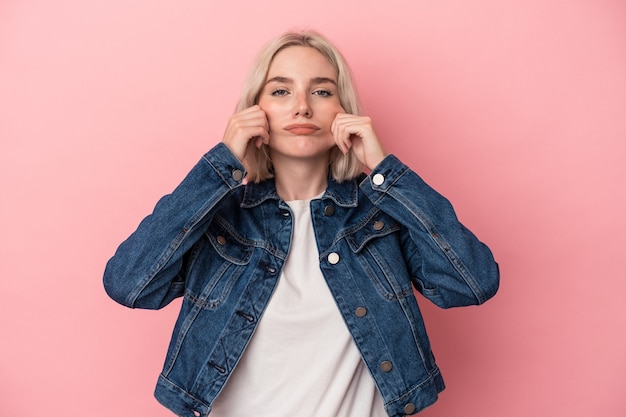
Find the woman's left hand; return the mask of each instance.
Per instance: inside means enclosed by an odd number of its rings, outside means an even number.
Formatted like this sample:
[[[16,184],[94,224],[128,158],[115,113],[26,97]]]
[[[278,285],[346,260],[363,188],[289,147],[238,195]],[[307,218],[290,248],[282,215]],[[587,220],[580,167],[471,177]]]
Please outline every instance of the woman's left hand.
[[[331,131],[333,134],[335,142],[341,151],[346,154],[351,148],[356,156],[368,169],[373,170],[387,155],[379,139],[374,130],[372,122],[369,117],[343,113],[338,113],[335,118],[331,126]]]

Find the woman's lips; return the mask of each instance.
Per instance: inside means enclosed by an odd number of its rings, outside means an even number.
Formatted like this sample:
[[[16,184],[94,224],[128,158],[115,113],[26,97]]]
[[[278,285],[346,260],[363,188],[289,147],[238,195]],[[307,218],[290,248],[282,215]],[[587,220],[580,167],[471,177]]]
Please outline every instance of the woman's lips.
[[[312,124],[294,124],[286,126],[286,127],[283,129],[295,135],[305,135],[312,134],[321,129],[317,126]]]

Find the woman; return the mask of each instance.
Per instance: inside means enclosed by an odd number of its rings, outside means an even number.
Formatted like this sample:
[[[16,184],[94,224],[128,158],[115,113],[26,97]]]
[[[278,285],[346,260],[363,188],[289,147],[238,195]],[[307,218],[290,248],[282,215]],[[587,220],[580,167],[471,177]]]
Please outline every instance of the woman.
[[[184,298],[155,394],[159,401],[180,416],[372,416],[399,416],[413,414],[433,403],[445,385],[434,359],[413,289],[443,308],[483,303],[497,292],[500,273],[489,249],[458,221],[450,204],[394,156],[386,154],[369,118],[359,115],[357,100],[347,65],[337,50],[317,32],[288,33],[271,42],[260,54],[247,79],[236,113],[229,119],[222,142],[206,153],[172,194],[163,197],[107,264],[103,282],[110,297],[129,307],[158,309],[180,296]]]

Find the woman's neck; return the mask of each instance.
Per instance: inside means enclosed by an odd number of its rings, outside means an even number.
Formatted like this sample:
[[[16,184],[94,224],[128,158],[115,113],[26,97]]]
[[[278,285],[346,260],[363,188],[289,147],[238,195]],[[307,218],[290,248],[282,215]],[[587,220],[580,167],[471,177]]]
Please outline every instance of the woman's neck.
[[[277,164],[274,160],[274,173],[277,193],[283,201],[305,200],[310,199],[319,195],[326,189],[328,180],[328,165],[327,161],[316,162],[310,161],[296,161],[292,160],[287,163],[281,163]]]

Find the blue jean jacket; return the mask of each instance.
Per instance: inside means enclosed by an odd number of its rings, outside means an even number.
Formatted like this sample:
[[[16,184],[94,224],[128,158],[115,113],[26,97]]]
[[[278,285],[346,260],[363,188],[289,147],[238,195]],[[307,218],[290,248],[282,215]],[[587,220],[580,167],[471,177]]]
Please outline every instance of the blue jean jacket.
[[[115,301],[132,308],[160,309],[179,296],[184,299],[155,392],[157,399],[180,417],[208,416],[213,402],[231,375],[267,306],[289,253],[293,224],[290,208],[278,197],[273,180],[244,185],[245,168],[222,143],[209,150],[172,193],[163,197],[107,263],[103,281],[107,292]],[[321,270],[356,345],[384,401],[389,416],[413,415],[435,401],[445,385],[434,359],[413,288],[443,308],[483,303],[498,291],[499,272],[490,250],[459,222],[449,202],[391,154],[368,176],[338,183],[331,179],[323,196],[311,202],[312,219],[317,243]]]

